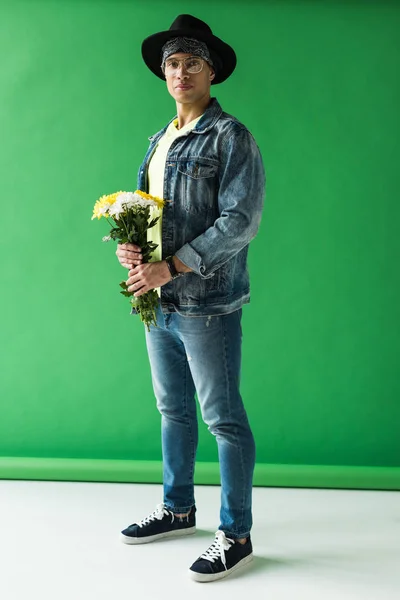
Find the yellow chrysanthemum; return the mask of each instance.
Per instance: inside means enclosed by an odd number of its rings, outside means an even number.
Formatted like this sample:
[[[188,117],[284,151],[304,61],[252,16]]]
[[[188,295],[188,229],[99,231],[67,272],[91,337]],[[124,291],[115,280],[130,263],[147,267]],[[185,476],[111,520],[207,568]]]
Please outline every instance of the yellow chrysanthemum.
[[[146,193],[140,190],[135,190],[135,192],[134,193],[139,195],[140,196],[145,200],[151,200],[155,202],[157,204],[158,208],[162,208],[164,205],[164,201],[163,199]]]
[[[102,217],[108,217],[108,212],[104,209],[108,209],[111,205],[115,203],[117,196],[122,192],[118,192],[108,195],[103,195],[95,204],[93,212],[92,220],[96,218],[100,219]]]

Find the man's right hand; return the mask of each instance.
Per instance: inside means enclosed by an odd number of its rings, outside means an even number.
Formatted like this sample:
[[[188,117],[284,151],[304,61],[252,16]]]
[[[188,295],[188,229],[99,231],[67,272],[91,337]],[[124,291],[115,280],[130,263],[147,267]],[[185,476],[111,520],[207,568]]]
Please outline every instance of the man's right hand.
[[[116,251],[116,254],[121,265],[129,269],[132,269],[136,266],[142,264],[142,259],[141,248],[133,244],[128,243],[126,244],[118,244],[118,247]]]

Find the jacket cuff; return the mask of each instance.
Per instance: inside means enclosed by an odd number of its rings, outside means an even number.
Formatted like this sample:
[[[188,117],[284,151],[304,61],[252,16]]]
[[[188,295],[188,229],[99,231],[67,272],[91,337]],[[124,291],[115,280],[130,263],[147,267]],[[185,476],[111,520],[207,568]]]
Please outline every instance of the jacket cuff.
[[[191,243],[187,243],[174,253],[177,258],[194,272],[201,277],[205,279],[213,277],[216,273],[207,273],[207,270],[202,258],[193,248],[190,244]]]

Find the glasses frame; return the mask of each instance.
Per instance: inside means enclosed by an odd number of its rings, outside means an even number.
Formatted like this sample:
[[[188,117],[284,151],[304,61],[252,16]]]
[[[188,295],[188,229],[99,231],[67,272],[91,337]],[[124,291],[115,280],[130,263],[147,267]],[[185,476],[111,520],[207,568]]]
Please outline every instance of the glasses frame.
[[[176,72],[177,72],[182,64],[186,72],[190,74],[196,74],[200,73],[203,69],[205,60],[201,57],[196,55],[192,55],[184,58],[174,58],[170,60],[176,60],[179,64],[179,65],[175,71]],[[201,68],[200,70],[193,73],[188,70],[186,66],[185,61],[189,60],[194,58],[199,59],[201,62]],[[166,74],[166,62],[171,59],[168,57],[165,62],[162,66],[162,71],[165,76]]]

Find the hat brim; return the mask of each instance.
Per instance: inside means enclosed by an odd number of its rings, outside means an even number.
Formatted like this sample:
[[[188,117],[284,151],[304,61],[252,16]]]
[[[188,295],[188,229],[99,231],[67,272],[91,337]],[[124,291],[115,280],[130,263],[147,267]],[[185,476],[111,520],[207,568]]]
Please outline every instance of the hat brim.
[[[163,45],[169,40],[178,37],[189,37],[197,39],[205,43],[209,49],[211,54],[216,54],[220,60],[222,66],[216,69],[216,75],[211,85],[221,83],[227,79],[233,72],[236,66],[237,59],[233,48],[216,36],[204,32],[185,29],[176,29],[160,32],[152,35],[146,38],[142,43],[142,56],[145,63],[150,70],[158,77],[163,80],[166,80],[161,69],[161,53]]]

